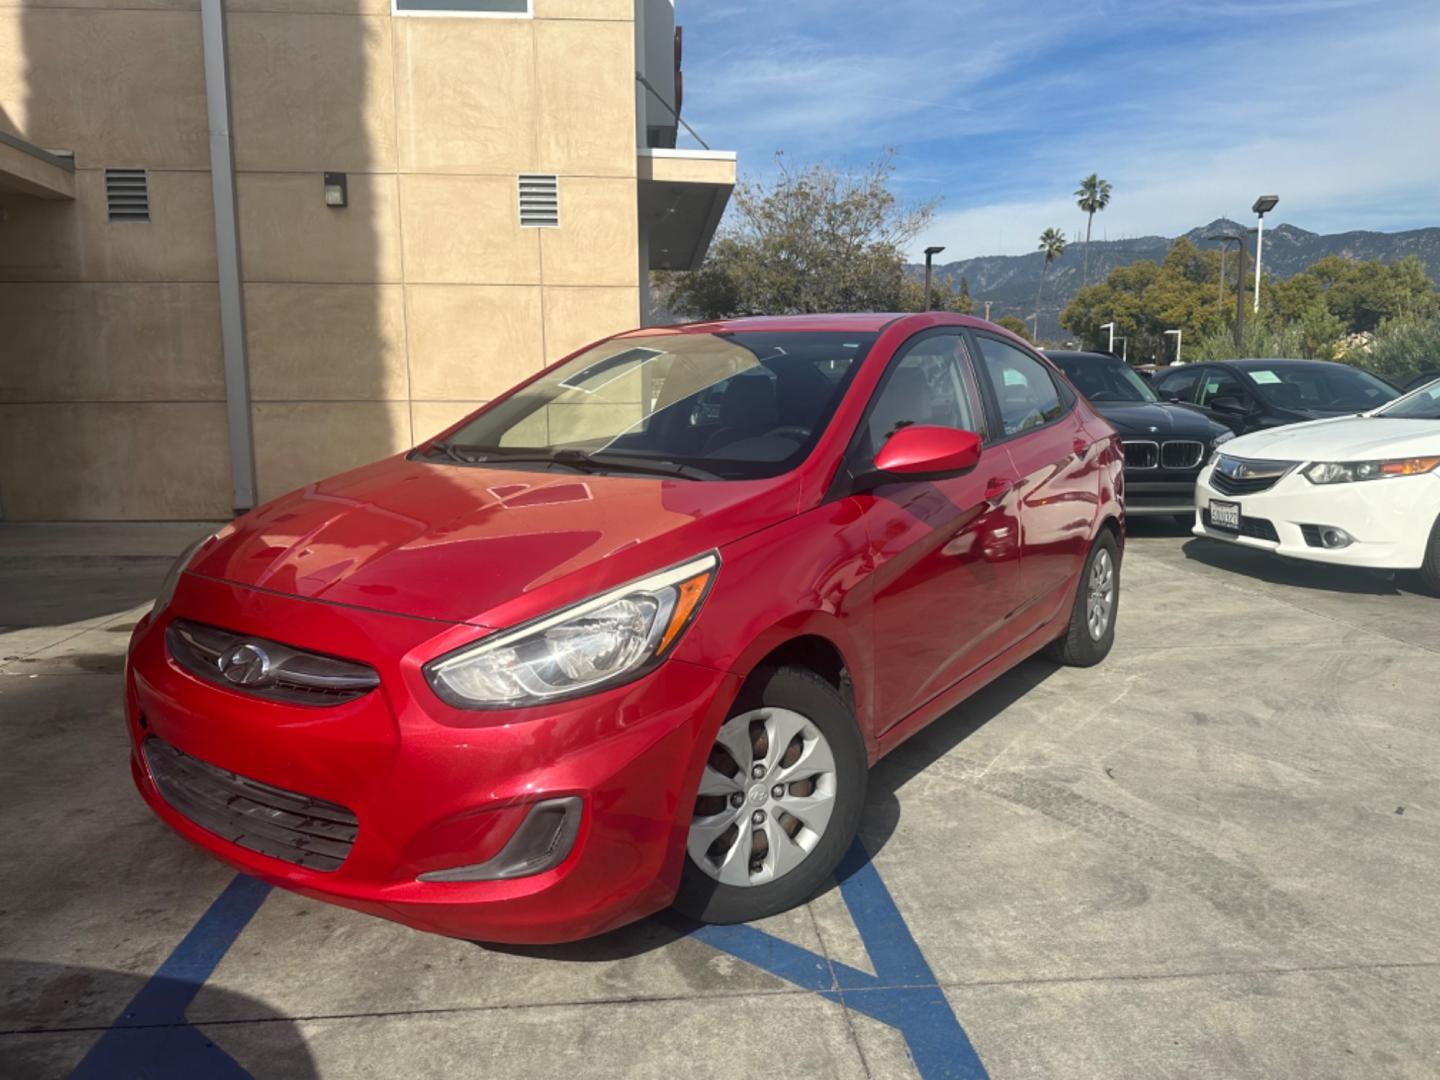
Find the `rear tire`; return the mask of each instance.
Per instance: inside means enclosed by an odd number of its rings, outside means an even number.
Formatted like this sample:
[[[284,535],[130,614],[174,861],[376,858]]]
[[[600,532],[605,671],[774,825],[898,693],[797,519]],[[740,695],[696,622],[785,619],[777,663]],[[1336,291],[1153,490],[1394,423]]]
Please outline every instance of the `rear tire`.
[[[1100,663],[1112,649],[1120,597],[1120,563],[1118,546],[1112,533],[1102,529],[1087,558],[1081,573],[1066,633],[1045,649],[1045,655],[1055,662],[1066,666],[1087,667]]]
[[[681,883],[674,902],[678,911],[707,924],[748,922],[781,912],[809,900],[828,880],[856,835],[865,797],[868,770],[864,743],[850,708],[832,685],[807,668],[787,666],[757,670],[743,687],[710,752],[694,810]]]
[[[1414,575],[1420,590],[1432,596],[1440,597],[1440,518],[1437,519],[1431,531],[1425,559],[1418,571]]]

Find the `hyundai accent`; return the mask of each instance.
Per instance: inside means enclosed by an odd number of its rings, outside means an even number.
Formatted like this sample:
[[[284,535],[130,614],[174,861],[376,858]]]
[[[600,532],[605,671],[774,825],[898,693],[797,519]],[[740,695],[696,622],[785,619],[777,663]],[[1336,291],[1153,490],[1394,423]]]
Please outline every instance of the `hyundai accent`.
[[[125,681],[134,778],[145,800],[172,829],[248,873],[302,893],[449,936],[534,944],[588,937],[674,904],[697,920],[750,921],[805,901],[825,884],[857,831],[870,764],[989,681],[1041,649],[1065,664],[1094,665],[1111,649],[1118,607],[1123,529],[1122,452],[1115,434],[1045,359],[999,328],[957,315],[750,318],[624,333],[541,372],[417,449],[302,488],[244,515],[181,556],[131,642]]]

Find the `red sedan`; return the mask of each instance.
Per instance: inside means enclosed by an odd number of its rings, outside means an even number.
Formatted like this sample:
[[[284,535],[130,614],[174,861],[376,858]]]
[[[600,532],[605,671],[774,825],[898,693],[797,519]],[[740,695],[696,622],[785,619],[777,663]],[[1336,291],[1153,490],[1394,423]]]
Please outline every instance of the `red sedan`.
[[[823,886],[858,829],[868,765],[996,676],[1042,649],[1064,664],[1096,664],[1113,643],[1123,539],[1122,456],[1115,434],[1049,363],[1017,338],[982,321],[940,313],[743,319],[633,332],[603,341],[542,372],[418,449],[297,490],[235,521],[182,555],[131,642],[126,683],[134,778],[153,810],[176,831],[246,872],[287,888],[449,936],[535,944],[590,936],[673,904],[702,921],[748,921],[803,902]]]

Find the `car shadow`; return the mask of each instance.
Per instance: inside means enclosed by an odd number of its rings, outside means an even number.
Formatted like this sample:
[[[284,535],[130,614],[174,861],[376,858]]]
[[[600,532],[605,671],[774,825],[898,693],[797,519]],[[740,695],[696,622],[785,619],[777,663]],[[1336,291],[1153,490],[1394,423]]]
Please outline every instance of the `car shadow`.
[[[1337,566],[1291,559],[1256,549],[1197,537],[1182,546],[1181,550],[1186,558],[1211,568],[1237,574],[1266,583],[1325,592],[1354,595],[1391,596],[1413,591],[1402,586],[1403,579],[1393,571]]]
[[[1182,519],[1167,515],[1127,517],[1126,524],[1127,538],[1148,538],[1163,537],[1178,538],[1190,536],[1193,525],[1193,516]]]
[[[898,792],[909,782],[1059,670],[1055,663],[1035,656],[1002,675],[933,722],[888,755],[871,770],[859,834],[868,855],[873,859],[888,843],[902,819]],[[486,950],[538,959],[588,963],[604,963],[633,958],[665,946],[691,934],[702,925],[670,908],[639,922],[582,941],[552,945],[511,945],[474,942]],[[811,901],[834,891],[847,877],[839,873],[811,897]]]
[[[164,1077],[249,1076],[224,1047],[245,1044],[247,1060],[265,1063],[258,1074],[307,1080],[320,1074],[296,1021],[260,1001],[213,985],[206,987],[207,1005],[228,1017],[224,1026],[242,1029],[231,1039],[214,1039],[221,1025],[189,1024],[183,1012],[197,989],[186,979],[152,978],[94,967],[6,959],[0,963],[0,1077],[57,1077],[69,1075],[79,1061],[85,1064],[79,1075]],[[118,1002],[111,1027],[99,1029],[93,1026],[97,1003]]]

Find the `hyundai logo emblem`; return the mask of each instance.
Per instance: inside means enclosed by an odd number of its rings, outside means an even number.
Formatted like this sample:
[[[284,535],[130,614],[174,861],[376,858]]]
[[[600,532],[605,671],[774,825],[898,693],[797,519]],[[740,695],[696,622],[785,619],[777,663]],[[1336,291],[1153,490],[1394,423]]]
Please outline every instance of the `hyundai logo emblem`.
[[[265,684],[269,679],[272,668],[271,658],[260,646],[251,642],[245,642],[226,651],[218,660],[218,667],[221,674],[227,681],[235,685],[253,687]]]

